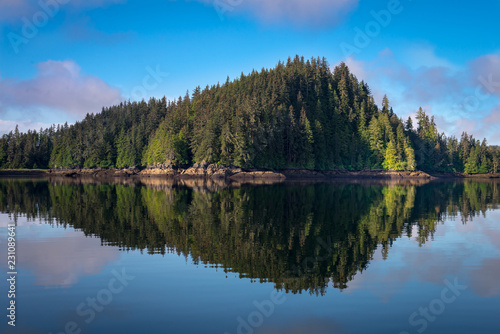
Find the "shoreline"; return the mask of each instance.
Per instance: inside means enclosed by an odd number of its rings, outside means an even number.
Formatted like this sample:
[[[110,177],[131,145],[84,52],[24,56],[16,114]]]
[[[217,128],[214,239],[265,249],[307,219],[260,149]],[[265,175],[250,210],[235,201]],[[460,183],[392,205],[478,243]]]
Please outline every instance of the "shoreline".
[[[99,168],[32,170],[0,170],[0,176],[51,176],[74,177],[82,176],[100,178],[107,178],[114,177],[121,178],[136,177],[164,177],[176,179],[210,179],[239,181],[266,180],[273,181],[298,180],[361,179],[425,179],[429,180],[458,178],[463,179],[495,179],[500,178],[500,174],[482,174],[448,173],[439,172],[433,173],[428,173],[421,171],[412,171],[370,170],[357,171],[337,170],[320,171],[303,169],[267,170],[263,169],[246,169],[234,167],[227,167],[218,165],[197,164],[188,168],[161,165],[142,169],[135,168],[113,169],[105,169]]]
[[[0,177],[5,176],[11,177],[18,176],[45,176],[49,175],[49,170],[38,170],[40,169],[32,170],[26,169],[18,170],[14,170],[8,169],[4,170],[0,169]]]

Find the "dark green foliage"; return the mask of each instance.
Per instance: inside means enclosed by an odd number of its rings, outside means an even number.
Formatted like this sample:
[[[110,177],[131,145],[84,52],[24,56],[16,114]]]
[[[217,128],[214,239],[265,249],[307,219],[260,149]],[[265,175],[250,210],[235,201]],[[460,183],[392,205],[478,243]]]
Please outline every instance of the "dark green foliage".
[[[40,132],[30,130],[26,133],[19,133],[17,126],[15,131],[5,135],[0,138],[0,168],[9,169],[19,169],[48,168],[50,156],[53,148],[53,140],[55,131],[54,127],[38,131]]]
[[[411,122],[407,122],[406,132],[411,140],[411,146],[415,148],[416,163],[417,169],[426,171],[449,172],[484,173],[494,173],[498,172],[498,148],[487,146],[486,139],[481,142],[464,132],[461,137],[460,141],[454,137],[448,137],[443,133],[439,133],[433,117],[429,117],[421,107],[416,116],[418,123],[416,131],[411,126]]]
[[[305,60],[297,56],[285,63],[279,62],[274,69],[257,71],[204,89],[197,87],[190,97],[189,93],[175,101],[152,99],[148,102],[129,102],[103,109],[101,113],[88,115],[84,120],[71,126],[66,125],[24,134],[16,131],[0,138],[0,168],[95,167],[114,167],[121,168],[162,164],[186,165],[203,162],[253,168],[302,168],[323,170],[334,169],[352,170],[385,168],[390,169],[480,173],[498,171],[498,151],[464,133],[461,140],[438,133],[434,119],[420,109],[417,114],[417,130],[410,119],[403,123],[393,111],[388,97],[384,96],[380,111],[375,103],[367,84],[357,79],[343,62],[332,71],[325,59]]]

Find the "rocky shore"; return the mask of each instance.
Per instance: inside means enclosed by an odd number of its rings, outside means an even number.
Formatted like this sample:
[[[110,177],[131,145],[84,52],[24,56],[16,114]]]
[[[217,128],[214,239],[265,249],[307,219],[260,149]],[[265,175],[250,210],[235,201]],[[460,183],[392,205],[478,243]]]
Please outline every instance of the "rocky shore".
[[[245,169],[237,167],[230,167],[212,164],[203,163],[199,164],[195,164],[191,167],[183,168],[177,166],[164,164],[151,166],[144,169],[133,168],[121,169],[102,169],[98,168],[92,169],[53,169],[48,171],[48,175],[69,176],[118,177],[141,176],[151,177],[154,176],[170,177],[180,179],[200,178],[217,179],[228,179],[236,181],[257,180],[266,180],[281,181],[286,179],[290,180],[313,179],[350,178],[369,178],[396,179],[409,178],[432,179],[432,176],[423,172],[403,172],[380,170],[348,171],[344,170],[320,171],[301,169],[269,170],[253,169]]]
[[[182,179],[199,178],[221,179],[242,180],[264,179],[275,180],[283,180],[287,177],[281,173],[276,171],[272,171],[245,169],[234,167],[228,167],[210,164],[195,164],[191,167],[183,168],[171,165],[160,165],[150,166],[144,169],[133,168],[121,169],[53,169],[48,171],[49,175],[72,176],[79,176],[111,177],[143,176],[163,176]]]
[[[96,168],[88,168],[74,169],[58,168],[45,171],[37,170],[0,170],[0,176],[54,176],[75,177],[79,176],[96,177],[153,177],[158,176],[179,179],[197,179],[228,180],[242,182],[258,180],[267,180],[275,182],[290,180],[353,179],[424,179],[429,180],[447,178],[500,178],[500,174],[479,174],[471,175],[463,173],[434,173],[430,174],[420,171],[413,171],[370,170],[354,171],[340,170],[320,171],[301,169],[267,170],[257,169],[248,169],[204,163],[200,163],[189,167],[182,167],[164,164],[149,166],[143,169],[135,168],[114,169]]]
[[[49,172],[46,170],[32,169],[34,170],[24,169],[17,170],[9,169],[0,170],[0,177],[3,176],[10,176],[8,177],[15,176],[20,176],[18,177],[27,176],[31,176],[29,177],[36,176],[46,176]]]

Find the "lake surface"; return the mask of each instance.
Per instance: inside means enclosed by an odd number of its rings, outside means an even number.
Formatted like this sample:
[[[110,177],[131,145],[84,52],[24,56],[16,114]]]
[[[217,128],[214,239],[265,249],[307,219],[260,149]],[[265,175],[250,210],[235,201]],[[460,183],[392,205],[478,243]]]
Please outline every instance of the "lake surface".
[[[500,333],[500,183],[492,181],[407,182],[403,183],[377,182],[286,183],[274,185],[229,185],[196,181],[177,182],[155,179],[109,183],[92,180],[0,179],[0,269],[6,277],[8,224],[16,224],[16,328],[7,325],[8,285],[5,279],[1,285],[1,333],[254,333],[259,334],[296,333]]]

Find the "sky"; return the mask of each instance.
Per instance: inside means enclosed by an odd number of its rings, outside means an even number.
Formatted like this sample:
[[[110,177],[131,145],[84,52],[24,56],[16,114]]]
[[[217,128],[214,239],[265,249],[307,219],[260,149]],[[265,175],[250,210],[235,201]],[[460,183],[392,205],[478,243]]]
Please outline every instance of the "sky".
[[[175,99],[198,86],[204,87],[235,78],[254,69],[270,68],[292,56],[325,57],[333,67],[344,61],[355,75],[369,84],[376,101],[380,106],[383,95],[387,95],[396,114],[405,119],[421,107],[434,116],[440,131],[459,137],[464,130],[480,138],[486,137],[489,144],[500,145],[500,39],[499,0],[460,1],[398,0],[101,0],[0,0],[0,134],[13,130],[17,124],[22,131],[68,122],[73,123],[108,106],[127,100],[147,100],[151,97]]]

